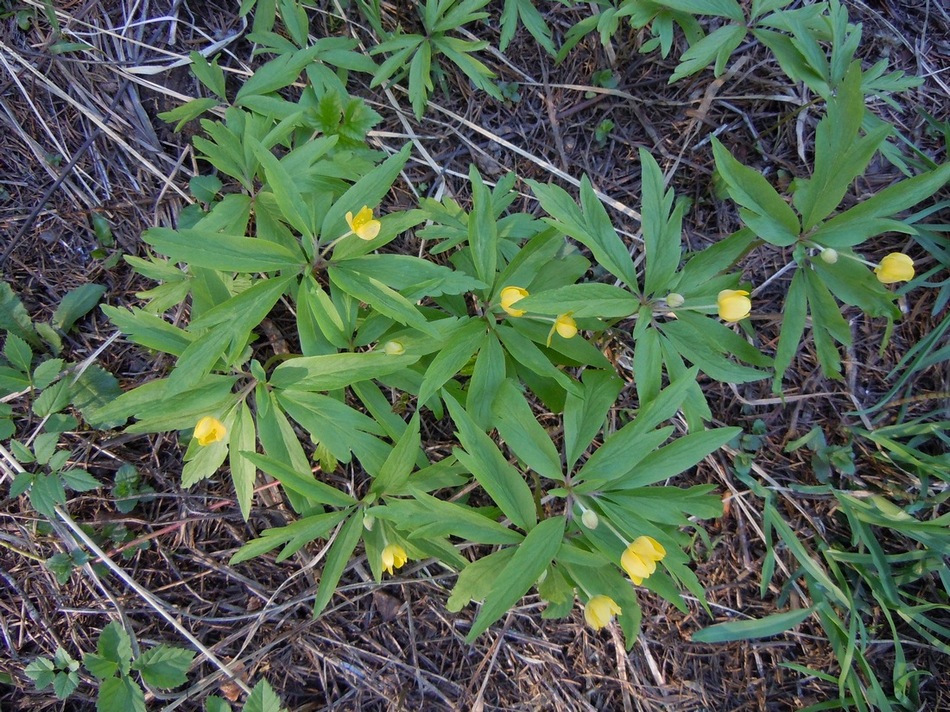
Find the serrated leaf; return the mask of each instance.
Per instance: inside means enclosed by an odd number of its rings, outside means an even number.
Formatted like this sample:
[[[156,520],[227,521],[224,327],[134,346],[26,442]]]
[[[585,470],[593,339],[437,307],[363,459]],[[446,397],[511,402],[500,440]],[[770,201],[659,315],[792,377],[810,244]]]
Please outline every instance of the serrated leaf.
[[[24,669],[24,674],[32,680],[33,680],[37,689],[41,690],[53,684],[53,680],[55,676],[55,668],[52,660],[40,656],[28,664]]]
[[[121,673],[127,675],[131,666],[132,652],[130,636],[118,621],[112,621],[103,629],[98,640],[97,649],[100,656],[117,664]]]
[[[33,350],[27,342],[14,333],[8,333],[4,344],[3,353],[11,365],[23,373],[30,373],[33,355]]]
[[[99,488],[102,484],[90,474],[84,470],[78,468],[63,471],[59,473],[67,486],[74,491],[82,492],[91,491]]]
[[[187,672],[195,656],[195,652],[185,649],[161,644],[144,652],[134,661],[132,668],[141,672],[143,679],[148,684],[163,689],[171,689],[187,682]]]
[[[35,474],[30,491],[30,503],[36,511],[51,519],[55,518],[55,511],[54,507],[64,505],[66,501],[66,496],[61,479],[56,475]]]
[[[33,372],[32,378],[33,386],[41,391],[46,388],[58,377],[64,366],[64,360],[58,359],[48,359],[39,364]]]
[[[97,700],[96,712],[146,712],[144,693],[132,679],[126,676],[116,678],[108,678],[101,683]]]
[[[54,691],[58,699],[66,699],[70,695],[78,688],[80,681],[77,671],[62,671],[57,673],[53,681]]]
[[[266,680],[263,679],[256,684],[248,698],[242,712],[286,712],[281,705],[280,699]]]
[[[78,319],[84,316],[95,307],[106,290],[104,286],[96,284],[85,284],[67,293],[55,311],[51,322],[54,327],[65,332],[69,330]]]

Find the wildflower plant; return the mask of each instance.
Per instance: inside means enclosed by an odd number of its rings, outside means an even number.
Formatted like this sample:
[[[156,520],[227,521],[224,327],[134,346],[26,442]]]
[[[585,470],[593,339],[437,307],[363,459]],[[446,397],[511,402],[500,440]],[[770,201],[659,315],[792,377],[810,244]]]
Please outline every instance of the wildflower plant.
[[[879,151],[899,160],[887,143],[895,131],[870,115],[865,98],[907,85],[878,65],[866,70],[853,57],[860,32],[837,1],[790,9],[783,1],[697,3],[680,0],[600,2],[602,12],[568,32],[567,47],[594,28],[607,40],[623,20],[654,33],[643,49],[670,52],[677,26],[689,45],[671,82],[709,67],[719,74],[749,33],[774,52],[780,64],[824,98],[826,113],[816,127],[814,165],[783,194],[712,138],[716,171],[743,225],[705,250],[687,254],[681,237],[688,202],[677,197],[651,153],[641,148],[640,226],[636,243],[623,240],[587,176],[576,197],[553,183],[526,181],[541,214],[514,211],[519,178],[508,173],[491,186],[473,166],[468,173],[469,199],[425,198],[406,208],[392,194],[412,150],[371,148],[365,138],[381,117],[346,90],[349,71],[372,75],[373,87],[406,79],[413,110],[421,116],[438,79],[442,59],[451,61],[484,92],[501,99],[490,70],[473,56],[487,44],[454,36],[487,16],[485,0],[430,0],[417,8],[423,32],[386,31],[378,3],[358,2],[381,42],[371,53],[381,64],[355,51],[355,40],[309,37],[306,10],[290,1],[278,3],[284,34],[274,33],[275,3],[257,2],[253,38],[271,58],[231,97],[218,63],[192,54],[193,72],[210,94],[164,115],[179,126],[200,118],[194,145],[203,171],[189,183],[194,201],[172,226],[153,227],[142,236],[152,253],[126,261],[155,284],[136,307],[102,307],[129,340],[175,361],[167,374],[89,407],[94,423],[127,424],[129,434],[178,430],[184,451],[183,487],[228,473],[244,519],[252,517],[259,472],[277,481],[297,520],[261,531],[231,555],[231,565],[272,554],[282,562],[316,540],[329,540],[313,613],[326,609],[349,562],[362,549],[375,579],[406,576],[408,562],[438,561],[459,573],[447,607],[456,613],[479,601],[467,638],[473,641],[533,588],[545,605],[544,618],[566,617],[579,607],[595,631],[616,621],[632,646],[640,627],[641,595],[656,595],[685,611],[684,590],[705,605],[702,583],[691,567],[690,543],[724,507],[713,485],[680,486],[675,478],[742,433],[738,427],[715,427],[700,382],[747,383],[772,378],[776,393],[808,330],[826,376],[840,376],[839,348],[852,342],[839,302],[890,321],[899,317],[891,284],[915,278],[913,259],[897,251],[870,265],[857,250],[885,231],[915,235],[915,218],[901,215],[947,183],[950,166],[931,167],[847,208],[845,196]],[[757,338],[757,287],[740,272],[743,257],[756,249],[775,251],[791,271],[777,347],[764,349]],[[505,1],[501,40],[505,43],[519,20],[550,51],[551,34],[531,2]],[[0,378],[41,381],[18,335],[9,327]],[[423,424],[442,422],[456,436],[450,453],[434,457],[423,444]],[[633,387],[628,389],[602,345],[619,336],[632,352]],[[56,504],[67,478],[54,454],[46,453],[59,479],[22,481],[16,493],[58,486]],[[696,17],[701,11],[721,19],[723,25],[706,36]],[[844,497],[856,522],[871,515]],[[613,283],[588,279],[594,265]],[[173,309],[187,317],[174,322],[165,316]],[[828,37],[833,51],[813,51]]]

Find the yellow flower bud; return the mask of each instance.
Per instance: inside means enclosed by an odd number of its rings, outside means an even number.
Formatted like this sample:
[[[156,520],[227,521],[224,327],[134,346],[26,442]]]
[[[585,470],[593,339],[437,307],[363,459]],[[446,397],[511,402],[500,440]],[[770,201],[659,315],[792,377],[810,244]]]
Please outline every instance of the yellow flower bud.
[[[751,312],[751,300],[748,298],[749,292],[744,290],[728,290],[723,290],[718,294],[717,301],[719,315],[725,322],[737,322],[749,316]]]
[[[554,327],[559,335],[566,339],[573,338],[578,332],[577,326],[575,321],[570,315],[569,313],[559,315],[556,319]]]
[[[209,416],[205,416],[199,420],[194,430],[194,436],[202,447],[224,440],[227,436],[227,429],[225,425],[215,417]]]
[[[667,296],[665,301],[670,308],[676,308],[681,306],[685,302],[685,298],[681,294],[677,293],[671,293],[667,295]]]
[[[381,554],[381,560],[383,569],[390,575],[394,574],[394,569],[398,569],[405,565],[408,560],[407,552],[399,544],[389,544],[383,550]]]
[[[592,530],[597,528],[599,524],[599,517],[595,511],[588,509],[583,512],[581,520],[585,527]]]
[[[820,253],[820,257],[822,261],[829,265],[834,264],[838,261],[839,256],[837,251],[831,248],[826,248]]]
[[[521,317],[526,313],[525,310],[511,307],[513,304],[528,296],[529,292],[525,289],[515,286],[507,286],[500,291],[500,303],[503,310],[513,317]]]
[[[608,596],[602,595],[596,595],[591,597],[584,609],[585,622],[595,630],[599,630],[608,625],[611,621],[613,616],[621,614],[622,610],[616,602]]]
[[[363,519],[363,526],[366,531],[372,531],[374,527],[376,519],[373,515],[365,515]]]
[[[640,585],[644,579],[648,578],[656,569],[656,563],[665,557],[666,551],[656,540],[648,536],[640,536],[627,547],[621,558],[621,565],[635,585]]]
[[[884,284],[888,284],[903,281],[912,280],[915,274],[913,260],[905,254],[901,253],[890,253],[884,257],[874,271],[879,281]]]
[[[367,206],[363,206],[354,217],[352,212],[346,212],[345,219],[352,233],[356,234],[360,239],[368,241],[374,239],[379,234],[381,227],[381,222],[373,218],[373,211]]]
[[[383,352],[389,355],[401,355],[405,353],[405,347],[399,340],[392,340],[384,343],[382,347]]]

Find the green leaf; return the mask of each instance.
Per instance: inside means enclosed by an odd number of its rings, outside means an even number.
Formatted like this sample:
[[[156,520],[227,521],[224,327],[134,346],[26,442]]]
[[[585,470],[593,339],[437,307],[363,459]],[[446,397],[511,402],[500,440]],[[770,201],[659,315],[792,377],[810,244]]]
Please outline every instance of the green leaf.
[[[377,497],[400,490],[409,479],[411,473],[414,468],[421,446],[419,413],[417,411],[411,419],[408,426],[393,448],[373,482],[371,490]]]
[[[490,193],[473,163],[469,170],[469,178],[472,188],[473,211],[468,221],[468,239],[478,278],[487,285],[493,284],[495,278],[498,254],[498,232]]]
[[[800,231],[799,221],[793,210],[760,173],[739,163],[714,136],[712,142],[717,170],[726,182],[729,193],[733,200],[741,206],[740,215],[745,223],[760,237],[766,241],[777,246],[789,246],[797,241]]]
[[[177,122],[174,131],[179,132],[185,124],[219,105],[219,100],[212,98],[198,98],[186,102],[180,106],[168,111],[157,113],[158,118],[166,122]]]
[[[490,430],[493,419],[493,410],[492,405],[494,397],[506,376],[506,369],[504,351],[496,336],[490,332],[486,332],[481,343],[477,348],[478,352],[470,380],[465,404],[467,412],[482,430]]]
[[[950,180],[950,163],[946,163],[932,171],[899,182],[880,191],[825,223],[822,229],[839,230],[858,222],[895,215],[934,194]]]
[[[560,481],[564,479],[559,453],[544,428],[538,423],[524,395],[510,379],[502,382],[494,400],[495,426],[507,445],[526,465],[530,469],[549,479]]]
[[[327,212],[324,218],[320,232],[323,241],[328,242],[350,231],[344,218],[347,212],[357,213],[364,205],[370,207],[378,217],[377,207],[388,192],[408,159],[410,154],[411,144],[406,144],[398,153],[391,156],[385,161],[361,178],[342,195]]]
[[[656,0],[657,4],[679,11],[695,15],[711,15],[725,17],[740,23],[744,21],[744,13],[742,7],[734,0]]]
[[[771,615],[761,619],[746,620],[716,624],[696,632],[692,636],[693,642],[707,643],[720,643],[744,640],[765,638],[780,634],[791,629],[812,615],[814,607],[803,609],[798,609]]]
[[[85,470],[76,468],[63,471],[59,473],[68,488],[74,491],[81,492],[92,491],[101,487],[101,483]]]
[[[256,441],[256,432],[254,418],[246,402],[242,402],[238,409],[237,415],[228,434],[229,440],[228,452],[231,478],[242,516],[246,522],[249,518],[257,472],[254,464],[243,454],[249,451],[253,452]]]
[[[357,509],[341,527],[326,557],[322,575],[314,603],[313,618],[319,616],[327,606],[346,567],[349,563],[353,552],[361,537],[363,530],[363,513]]]
[[[651,485],[683,473],[741,433],[741,428],[731,427],[695,432],[680,437],[671,443],[647,454],[641,459],[635,468],[628,470],[628,474],[612,480],[609,484],[609,490],[629,489]]]
[[[221,233],[199,229],[172,230],[165,228],[151,228],[142,235],[143,240],[155,249],[176,261],[188,263],[192,266],[234,272],[270,272],[293,268],[300,269],[306,264],[302,253],[295,253],[282,246],[270,241],[242,236],[226,235]]]
[[[34,387],[41,390],[46,388],[58,377],[64,366],[64,359],[48,359],[41,362],[33,372],[32,381]]]
[[[195,652],[180,648],[161,644],[144,652],[134,661],[132,668],[140,672],[145,682],[150,685],[163,689],[171,689],[187,682],[187,672],[195,656]]]
[[[459,575],[451,595],[446,604],[447,610],[454,613],[460,611],[472,600],[484,600],[492,589],[517,549],[513,547],[509,547],[494,552],[475,561],[464,568]]]
[[[625,289],[605,284],[591,282],[564,286],[530,295],[518,302],[518,308],[543,314],[560,314],[571,312],[574,317],[579,318],[587,317],[614,318],[626,317],[637,312],[641,301]]]
[[[275,369],[269,381],[271,386],[302,391],[327,391],[346,387],[356,382],[380,377],[403,370],[418,360],[420,355],[407,354],[393,355],[378,351],[359,353],[342,353],[295,358],[284,362]]]
[[[795,274],[787,291],[782,311],[783,315],[780,335],[774,362],[775,374],[773,382],[773,394],[782,392],[782,378],[797,353],[806,322],[807,307],[805,279],[800,269]]]
[[[386,506],[370,508],[369,514],[392,521],[399,527],[412,530],[410,540],[453,536],[484,544],[517,544],[523,540],[523,536],[491,518],[487,514],[467,506],[438,499],[410,485],[414,500],[391,499]]]
[[[13,291],[9,284],[4,281],[0,281],[0,329],[16,335],[34,346],[39,346],[40,342],[28,313],[20,300]]]
[[[462,464],[468,468],[496,504],[515,525],[526,531],[530,530],[538,520],[534,500],[530,489],[519,472],[509,464],[492,440],[478,427],[464,409],[449,395],[443,390],[443,398],[458,429],[459,440],[465,451],[455,450],[456,456]]]
[[[65,295],[55,311],[51,322],[54,327],[65,332],[69,330],[79,318],[84,316],[95,307],[106,290],[104,286],[96,284],[85,284],[69,292]]]
[[[126,676],[116,678],[110,678],[103,681],[100,685],[96,708],[98,712],[146,712],[144,694],[140,687],[130,678]]]
[[[414,305],[407,299],[378,280],[349,269],[344,262],[330,266],[328,271],[331,281],[344,292],[369,305],[381,314],[398,322],[414,328],[438,339],[440,335],[436,327],[431,326]]]
[[[73,670],[57,672],[53,682],[54,691],[58,699],[65,699],[77,689],[80,683],[80,680],[77,672]]]
[[[485,337],[486,325],[483,321],[474,319],[460,323],[450,334],[447,345],[440,350],[427,369],[419,392],[418,403],[424,405],[446,383],[457,374],[471,358]]]
[[[644,290],[646,294],[660,294],[661,290],[668,291],[681,257],[682,207],[678,206],[670,217],[670,206],[674,197],[672,190],[665,191],[663,175],[656,161],[649,152],[641,148],[639,153],[642,170],[642,216],[641,227],[643,235],[646,262]]]
[[[315,502],[336,507],[349,507],[356,504],[356,500],[349,495],[315,478],[312,472],[302,473],[273,458],[246,450],[243,454],[254,465],[281,482],[284,488],[295,492]]]
[[[100,635],[97,646],[98,654],[104,659],[116,663],[121,674],[128,675],[130,668],[132,656],[131,638],[119,622],[113,620],[103,630]]]
[[[576,383],[566,374],[554,366],[545,354],[536,344],[515,328],[500,325],[494,330],[510,356],[517,362],[529,370],[542,377],[554,379],[561,388],[568,392],[576,391]]]
[[[131,341],[147,348],[177,356],[181,354],[196,337],[192,334],[167,322],[159,316],[149,313],[137,308],[125,309],[104,305],[100,308],[113,324]]]
[[[584,175],[581,186],[582,211],[566,191],[554,185],[545,185],[531,180],[527,181],[544,209],[554,220],[545,220],[557,229],[579,241],[591,250],[597,262],[617,277],[625,281],[630,289],[637,290],[636,270],[628,251],[613,228],[605,209],[594,192],[589,179]]]
[[[722,343],[710,338],[716,334],[715,326],[722,326],[708,318],[701,318],[698,323],[699,328],[684,320],[670,321],[661,325],[662,333],[683,357],[698,366],[703,372],[717,380],[728,383],[744,383],[768,378],[769,373],[734,363],[718,351]]]
[[[117,379],[110,373],[95,363],[86,368],[76,381],[70,385],[71,400],[74,407],[79,409],[86,421],[94,427],[103,428],[114,427],[122,423],[102,421],[96,417],[97,410],[118,398],[122,393]]]
[[[491,588],[465,640],[470,643],[509,610],[535,583],[540,575],[548,566],[560,548],[564,534],[565,520],[560,516],[543,520],[529,532],[525,539],[517,548],[514,554]]]
[[[623,387],[623,382],[612,371],[586,369],[583,374],[583,387],[579,393],[568,393],[563,416],[564,442],[567,468],[569,472],[602,428],[609,411]]]
[[[231,706],[222,698],[215,696],[210,696],[205,699],[204,712],[232,712]]]
[[[24,667],[24,674],[34,681],[37,690],[42,690],[53,684],[56,671],[52,660],[42,657],[38,657]]]
[[[283,560],[306,544],[319,538],[325,537],[327,533],[345,519],[350,510],[341,510],[307,516],[295,521],[288,525],[264,530],[260,538],[251,540],[236,551],[229,560],[229,565],[235,565],[262,555],[279,546],[286,545],[284,551],[277,557],[277,561]]]
[[[264,678],[256,684],[248,698],[242,712],[287,712],[282,706],[279,698],[266,680]]]
[[[234,100],[235,105],[240,106],[243,100],[254,96],[268,94],[288,86],[296,80],[305,67],[314,61],[323,48],[317,45],[308,48],[282,54],[276,58],[255,69],[254,73],[243,83]]]
[[[828,114],[818,123],[815,142],[815,166],[812,178],[798,181],[794,201],[802,216],[802,229],[808,231],[815,227],[838,206],[854,179],[863,173],[871,159],[892,129],[889,125],[881,125],[859,140],[858,135],[865,113],[864,94],[861,88],[862,73],[858,62],[853,63],[836,95],[828,101]]]
[[[351,452],[356,452],[361,459],[372,454],[382,443],[375,439],[371,434],[384,434],[381,426],[374,420],[330,397],[303,391],[286,390],[278,392],[277,397],[280,404],[287,413],[305,428],[341,462],[348,463],[351,459]]]
[[[24,374],[29,374],[32,369],[31,367],[33,355],[33,351],[29,344],[14,333],[11,332],[7,334],[4,346],[3,353],[12,366]]]
[[[682,55],[679,63],[669,80],[670,84],[701,71],[709,66],[713,59],[717,57],[716,70],[716,77],[722,73],[721,65],[725,63],[734,50],[738,48],[745,37],[746,29],[743,25],[728,24],[717,29],[692,46]]]
[[[192,63],[190,68],[195,77],[206,87],[222,100],[226,100],[226,87],[224,73],[222,69],[218,66],[218,59],[216,56],[210,64],[203,55],[194,51],[189,54]]]
[[[56,475],[35,474],[30,491],[30,503],[36,511],[51,519],[55,519],[55,506],[66,505],[66,494],[60,477]]]

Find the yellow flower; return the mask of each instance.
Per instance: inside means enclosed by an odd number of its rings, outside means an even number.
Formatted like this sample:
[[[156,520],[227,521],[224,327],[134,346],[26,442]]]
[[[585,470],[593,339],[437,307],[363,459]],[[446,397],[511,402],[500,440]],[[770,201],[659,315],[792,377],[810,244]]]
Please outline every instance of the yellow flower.
[[[737,322],[749,316],[751,309],[751,300],[748,298],[749,292],[744,290],[728,290],[723,290],[718,294],[717,301],[719,315],[725,322]]]
[[[526,313],[525,310],[511,307],[513,304],[528,296],[529,292],[525,289],[515,286],[507,286],[500,291],[500,304],[505,312],[514,317],[521,317]]]
[[[399,341],[395,340],[391,340],[384,343],[382,347],[383,352],[389,355],[401,355],[405,353],[405,346]]]
[[[602,595],[596,595],[591,597],[584,609],[584,614],[586,622],[595,630],[599,630],[609,624],[614,615],[619,615],[622,611],[618,604],[608,596]]]
[[[576,323],[569,313],[558,315],[553,326],[559,335],[566,339],[576,336],[578,331]]]
[[[373,212],[369,207],[364,205],[354,218],[352,212],[346,212],[345,219],[352,233],[355,233],[360,239],[368,241],[373,239],[379,234],[381,227],[381,222],[373,218]]]
[[[647,536],[640,536],[627,547],[621,558],[621,565],[634,583],[638,586],[656,570],[656,563],[663,559],[666,554],[665,549],[654,538]]]
[[[884,257],[874,271],[879,281],[884,284],[888,284],[903,281],[912,280],[915,274],[913,260],[905,254],[901,253],[890,253]]]
[[[406,551],[399,544],[388,544],[383,550],[381,554],[381,560],[383,568],[390,575],[394,574],[394,569],[398,569],[405,565],[408,559]]]
[[[199,420],[194,430],[194,436],[202,447],[224,440],[227,436],[227,429],[225,425],[215,417],[209,416],[205,416]]]

